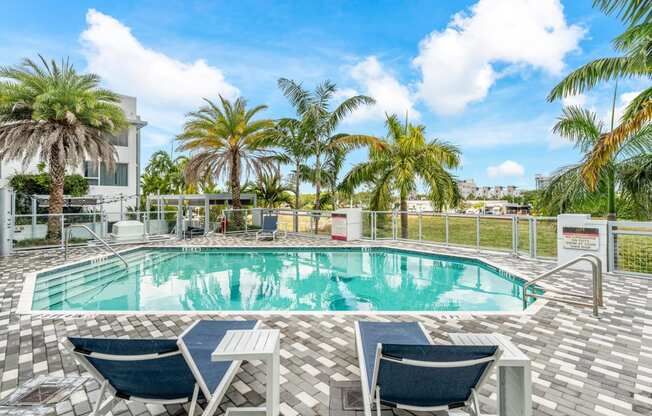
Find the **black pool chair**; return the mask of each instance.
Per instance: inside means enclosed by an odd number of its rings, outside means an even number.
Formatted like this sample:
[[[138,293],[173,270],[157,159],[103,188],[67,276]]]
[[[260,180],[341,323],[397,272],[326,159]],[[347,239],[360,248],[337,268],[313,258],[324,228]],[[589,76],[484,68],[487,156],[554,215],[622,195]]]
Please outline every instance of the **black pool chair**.
[[[477,392],[500,355],[500,351],[497,346],[463,346],[433,345],[431,340],[420,324],[415,322],[396,323],[392,322],[360,322],[355,323],[356,340],[360,370],[365,416],[371,416],[372,403],[375,403],[377,414],[381,414],[380,405],[412,411],[447,411],[465,406],[476,416],[481,416]]]
[[[120,400],[138,401],[144,403],[167,405],[172,404],[190,404],[189,415],[193,415],[198,399],[202,397],[209,401],[205,411],[216,408],[225,393],[240,365],[240,361],[222,362],[212,362],[210,356],[228,330],[254,329],[259,323],[253,320],[241,321],[222,321],[198,320],[193,324],[177,339],[112,339],[68,337],[61,341],[62,347],[73,354],[77,362],[101,384],[100,393],[90,416],[101,416],[111,411]]]

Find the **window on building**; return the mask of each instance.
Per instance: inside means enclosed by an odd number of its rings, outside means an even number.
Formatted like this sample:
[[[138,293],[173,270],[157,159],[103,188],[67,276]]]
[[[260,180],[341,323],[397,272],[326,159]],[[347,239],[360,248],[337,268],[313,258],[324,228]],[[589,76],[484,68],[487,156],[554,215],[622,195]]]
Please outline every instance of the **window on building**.
[[[100,175],[100,186],[128,186],[128,164],[124,163],[117,163],[112,171],[108,170],[105,164],[102,163]]]
[[[99,181],[98,164],[99,163],[90,161],[84,161],[84,175],[89,185],[98,185]]]
[[[99,164],[98,162],[84,161],[84,175],[90,185],[111,186],[128,186],[128,163],[116,163],[114,168],[111,172],[104,163]]]
[[[120,133],[116,135],[108,135],[108,142],[115,146],[122,146],[127,147],[128,145],[128,137],[129,131],[130,130],[126,129]]]

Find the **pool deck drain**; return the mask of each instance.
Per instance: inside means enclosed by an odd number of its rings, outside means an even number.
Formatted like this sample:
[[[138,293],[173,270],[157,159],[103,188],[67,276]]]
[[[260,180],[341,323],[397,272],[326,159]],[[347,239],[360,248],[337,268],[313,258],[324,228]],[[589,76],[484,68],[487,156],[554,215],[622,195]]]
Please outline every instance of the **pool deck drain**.
[[[322,316],[277,314],[254,316],[262,320],[263,326],[281,330],[281,413],[286,416],[330,415],[332,411],[357,412],[353,410],[330,409],[331,394],[337,394],[334,383],[348,381],[354,385],[359,381],[358,366],[353,335],[353,322],[359,318],[392,321],[421,321],[437,343],[448,343],[448,332],[497,332],[507,335],[532,359],[534,415],[570,415],[574,416],[605,415],[652,415],[652,281],[629,277],[605,275],[605,307],[599,320],[592,317],[588,309],[549,302],[530,315],[494,315],[467,317],[455,315],[391,315],[374,317],[338,314]],[[81,375],[72,357],[59,351],[58,340],[65,336],[168,338],[178,336],[195,318],[220,319],[242,316],[237,314],[163,315],[157,314],[95,315],[17,314],[16,309],[25,273],[64,264],[60,251],[22,252],[0,260],[0,385],[0,398],[6,397],[20,384],[38,375],[65,376]],[[245,361],[228,391],[217,414],[232,406],[260,406],[264,401],[265,368],[262,363]],[[386,245],[452,254],[465,254],[479,257],[531,278],[553,266],[549,263],[489,253],[426,247],[417,244],[382,242]],[[317,246],[343,244],[326,240],[291,237],[274,242],[257,242],[237,237],[195,238],[178,244],[217,246]],[[99,392],[99,384],[90,382],[66,400],[56,405],[56,414],[64,416],[82,416],[90,413],[91,407]],[[180,406],[146,406],[136,402],[116,406],[113,415],[139,416],[186,413]],[[559,289],[586,292],[590,279],[587,273],[566,272],[553,285]],[[495,378],[481,392],[483,410],[494,414]],[[71,249],[70,256],[75,261],[103,253],[99,249]],[[387,411],[383,414],[410,414],[406,412]]]

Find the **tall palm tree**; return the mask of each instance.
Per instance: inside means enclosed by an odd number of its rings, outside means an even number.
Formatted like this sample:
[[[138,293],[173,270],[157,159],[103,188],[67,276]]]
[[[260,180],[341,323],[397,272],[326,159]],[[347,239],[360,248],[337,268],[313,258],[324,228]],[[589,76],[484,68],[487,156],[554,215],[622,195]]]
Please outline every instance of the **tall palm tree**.
[[[310,151],[308,147],[307,132],[300,120],[292,118],[284,118],[279,121],[274,132],[274,140],[282,150],[288,164],[292,166],[290,173],[290,181],[293,187],[294,201],[294,209],[300,209],[300,189],[301,183],[305,180],[306,162],[310,156]],[[293,215],[293,226],[294,232],[298,232],[298,215]]]
[[[408,238],[408,228],[407,201],[410,193],[416,191],[418,180],[424,184],[435,207],[441,208],[456,204],[460,198],[454,177],[447,169],[457,168],[460,162],[460,152],[455,146],[437,139],[426,141],[425,125],[412,125],[407,120],[402,124],[396,115],[388,115],[386,120],[387,136],[383,143],[384,150],[371,149],[369,160],[355,165],[342,181],[339,189],[351,193],[359,186],[365,183],[372,183],[371,209],[385,209],[389,204],[392,192],[398,192],[401,215],[401,238]]]
[[[578,94],[592,88],[599,83],[621,78],[643,77],[648,79],[652,77],[652,60],[649,52],[652,48],[652,23],[650,22],[652,14],[652,3],[647,1],[633,0],[594,0],[594,5],[609,14],[616,13],[630,26],[613,41],[614,48],[619,52],[619,56],[597,59],[575,70],[554,87],[547,99],[551,101],[567,96]],[[652,118],[652,87],[647,87],[627,107],[623,116],[623,120],[618,127],[609,132],[596,142],[583,167],[583,174],[592,190],[597,184],[601,169],[608,164],[623,143],[638,130],[644,127]]]
[[[221,96],[219,105],[205,98],[206,104],[197,111],[188,113],[183,132],[176,137],[181,143],[177,150],[190,152],[191,156],[185,168],[185,175],[189,182],[194,183],[203,178],[212,177],[218,180],[223,176],[227,176],[234,209],[238,210],[242,208],[240,197],[242,176],[248,177],[252,173],[258,176],[275,170],[276,153],[269,147],[273,144],[269,131],[275,126],[271,119],[255,119],[256,115],[267,108],[263,104],[247,110],[246,101],[240,97],[233,103]],[[241,215],[235,214],[236,225],[241,222]]]
[[[321,191],[326,183],[322,173],[323,158],[330,152],[338,148],[349,150],[364,146],[382,146],[381,142],[374,137],[366,135],[335,134],[340,122],[347,116],[361,106],[375,103],[371,97],[359,95],[348,98],[331,110],[331,102],[337,90],[336,85],[330,81],[326,81],[317,86],[314,91],[310,92],[303,88],[301,84],[289,79],[282,78],[278,80],[278,84],[283,93],[294,107],[296,111],[306,138],[308,151],[314,158],[314,176],[313,181],[315,188],[315,210],[321,210]]]
[[[59,64],[53,60],[49,62],[39,55],[39,60],[24,59],[20,66],[0,67],[0,160],[19,160],[26,165],[36,159],[46,163],[52,180],[49,205],[48,238],[55,239],[60,237],[61,224],[58,215],[63,212],[64,179],[66,167],[78,167],[86,160],[101,160],[110,169],[115,168],[116,152],[107,135],[117,133],[127,127],[126,117],[119,105],[120,98],[117,94],[99,87],[100,79],[96,74],[79,74],[67,60]]]
[[[550,213],[564,212],[579,207],[593,206],[599,209],[606,209],[609,220],[616,220],[617,201],[645,202],[638,190],[646,188],[644,173],[645,165],[640,153],[652,150],[652,126],[646,126],[629,137],[607,163],[600,170],[595,188],[589,188],[582,176],[582,163],[563,167],[553,174],[550,182],[541,195],[541,201],[545,210]],[[575,106],[563,108],[563,114],[553,128],[553,132],[572,142],[581,153],[589,154],[595,145],[605,134],[605,127],[594,112]],[[643,177],[635,179],[637,167],[643,169]],[[620,199],[616,198],[620,192]]]

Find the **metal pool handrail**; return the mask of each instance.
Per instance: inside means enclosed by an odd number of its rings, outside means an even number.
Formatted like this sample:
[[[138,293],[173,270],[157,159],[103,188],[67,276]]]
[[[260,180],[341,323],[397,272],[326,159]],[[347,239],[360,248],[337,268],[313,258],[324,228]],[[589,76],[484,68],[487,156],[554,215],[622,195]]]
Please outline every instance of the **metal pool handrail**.
[[[524,310],[527,306],[527,297],[546,299],[582,306],[587,306],[592,307],[594,316],[598,316],[598,308],[604,306],[603,299],[602,276],[602,262],[600,258],[593,254],[584,254],[568,262],[558,266],[550,270],[527,282],[523,286],[523,304]],[[592,296],[549,289],[544,290],[547,292],[559,294],[566,297],[557,297],[541,295],[527,292],[528,288],[533,285],[538,281],[551,276],[556,273],[582,261],[586,261],[591,265],[592,273]],[[568,297],[576,297],[586,299],[592,299],[591,303],[582,302],[574,300],[568,299]]]
[[[70,224],[66,233],[66,237],[64,243],[64,259],[67,260],[68,244],[71,234],[73,228],[82,228],[86,230],[107,248],[111,252],[119,258],[124,264],[125,268],[129,268],[127,261],[116,251],[104,240],[92,230],[88,226],[80,224]]]

